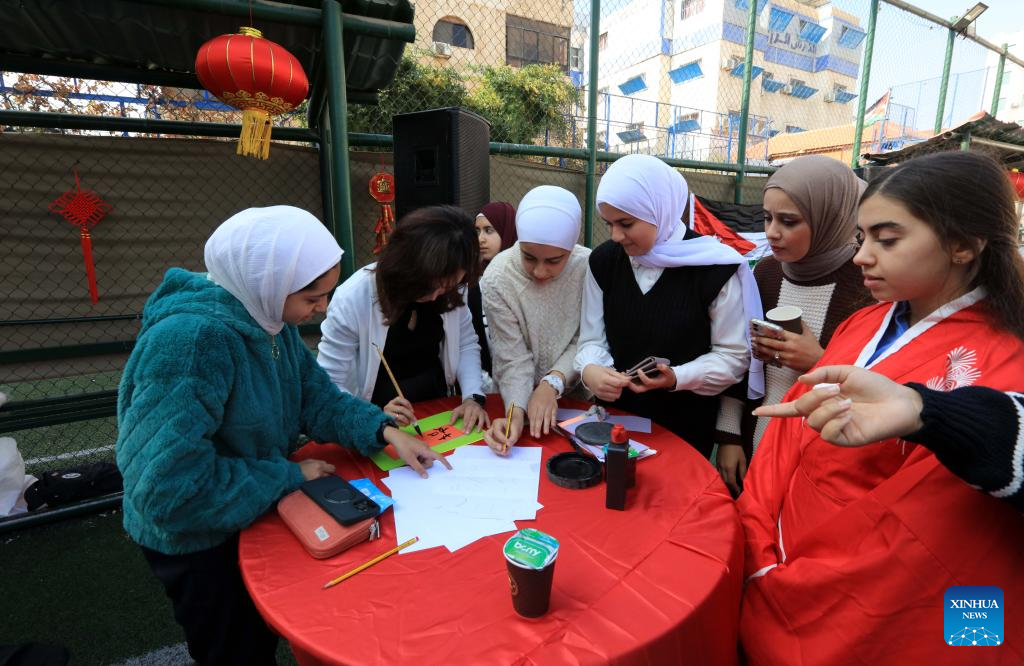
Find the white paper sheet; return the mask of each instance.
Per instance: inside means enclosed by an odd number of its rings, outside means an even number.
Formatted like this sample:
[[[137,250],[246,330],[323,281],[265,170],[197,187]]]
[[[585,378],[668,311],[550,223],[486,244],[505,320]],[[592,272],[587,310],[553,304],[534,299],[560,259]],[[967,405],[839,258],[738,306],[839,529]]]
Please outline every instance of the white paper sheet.
[[[541,456],[541,447],[514,446],[507,457],[496,456],[487,446],[462,446],[447,457],[453,468],[449,470],[436,463],[428,471],[430,476],[425,480],[408,467],[397,468],[382,480],[395,500],[395,517],[397,540],[400,544],[416,535],[421,541],[401,551],[407,553],[443,545],[452,552],[485,536],[516,530],[514,520],[533,520],[541,506],[537,501]]]

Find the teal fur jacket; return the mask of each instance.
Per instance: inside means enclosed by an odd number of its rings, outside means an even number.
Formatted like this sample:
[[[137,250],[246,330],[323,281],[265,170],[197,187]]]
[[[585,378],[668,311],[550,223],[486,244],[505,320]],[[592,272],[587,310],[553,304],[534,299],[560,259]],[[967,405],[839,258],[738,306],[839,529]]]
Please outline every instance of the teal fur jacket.
[[[183,554],[214,547],[247,526],[304,481],[299,465],[286,459],[303,433],[317,441],[338,442],[368,455],[383,447],[378,432],[389,419],[377,406],[337,390],[291,324],[273,337],[260,327],[235,297],[203,275],[172,268],[145,305],[141,329],[119,386],[116,462],[124,478],[124,527],[139,544],[165,554]]]

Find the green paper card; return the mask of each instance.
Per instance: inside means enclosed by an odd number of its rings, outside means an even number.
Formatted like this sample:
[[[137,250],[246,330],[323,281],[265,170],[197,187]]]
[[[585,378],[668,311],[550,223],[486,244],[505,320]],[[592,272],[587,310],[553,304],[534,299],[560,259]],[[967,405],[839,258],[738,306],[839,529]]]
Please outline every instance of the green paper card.
[[[445,453],[463,445],[476,443],[483,440],[483,431],[465,434],[462,418],[458,419],[454,425],[449,425],[451,410],[419,420],[419,424],[424,436],[418,437],[412,425],[402,427],[401,430],[412,435],[430,445],[431,449],[439,453]],[[393,448],[389,445],[372,456],[371,460],[383,471],[389,471],[407,464],[395,455]]]

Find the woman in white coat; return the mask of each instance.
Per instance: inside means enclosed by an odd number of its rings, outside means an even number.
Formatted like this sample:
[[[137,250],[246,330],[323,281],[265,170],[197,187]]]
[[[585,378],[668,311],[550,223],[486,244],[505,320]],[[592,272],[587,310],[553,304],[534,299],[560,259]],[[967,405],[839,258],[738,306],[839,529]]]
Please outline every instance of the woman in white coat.
[[[464,400],[453,412],[452,422],[462,416],[467,431],[488,426],[489,420],[483,408],[480,348],[464,298],[467,285],[475,284],[479,276],[479,248],[472,219],[456,207],[440,206],[417,209],[401,219],[378,261],[357,271],[336,290],[321,328],[323,336],[319,346],[318,361],[341,390],[367,399],[380,406],[403,426],[415,420],[411,403],[459,394]],[[374,346],[382,351],[406,398],[398,397]]]

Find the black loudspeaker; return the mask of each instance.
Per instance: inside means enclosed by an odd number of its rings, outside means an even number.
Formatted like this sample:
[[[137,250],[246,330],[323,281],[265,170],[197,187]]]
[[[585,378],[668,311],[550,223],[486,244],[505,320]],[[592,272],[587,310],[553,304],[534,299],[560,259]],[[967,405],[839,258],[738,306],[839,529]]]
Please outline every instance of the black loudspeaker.
[[[451,107],[403,114],[393,116],[394,162],[396,214],[400,222],[403,216],[420,207],[445,204],[457,206],[474,216],[490,199],[489,176],[489,123],[479,115],[458,107]]]

